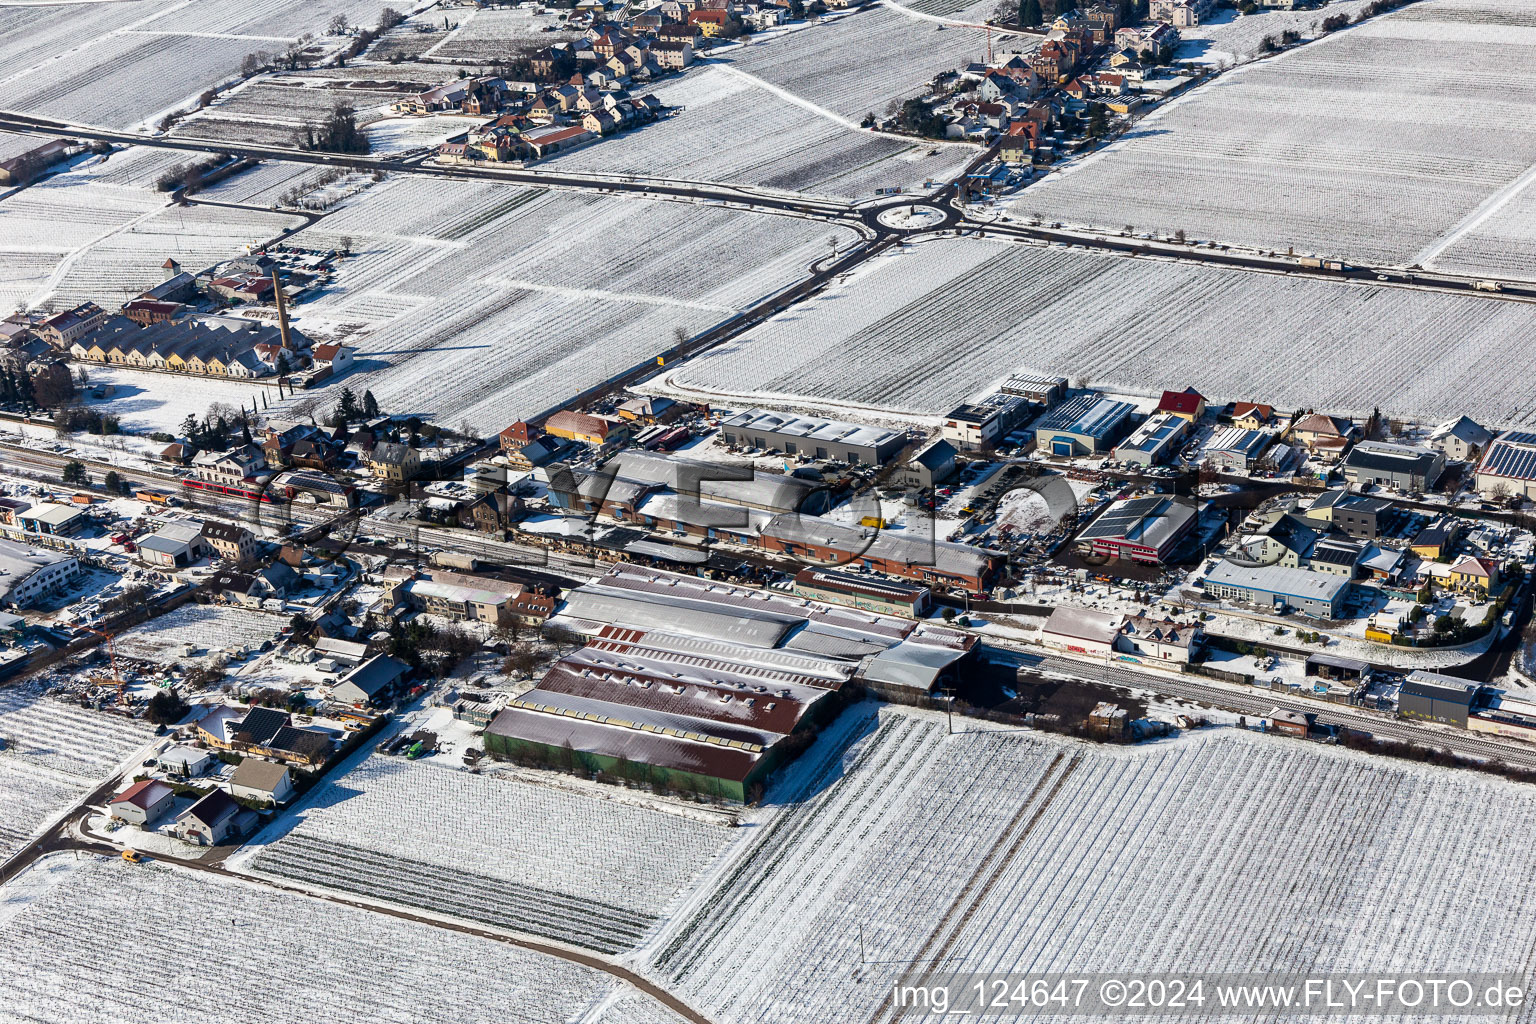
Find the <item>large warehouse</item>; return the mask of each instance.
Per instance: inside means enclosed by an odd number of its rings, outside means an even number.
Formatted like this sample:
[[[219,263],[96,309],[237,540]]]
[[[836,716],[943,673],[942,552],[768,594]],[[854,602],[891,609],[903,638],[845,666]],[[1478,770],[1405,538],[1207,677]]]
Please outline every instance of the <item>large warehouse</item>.
[[[557,763],[567,749],[586,769],[626,774],[635,781],[689,789],[742,802],[787,755],[785,740],[835,710],[834,691],[850,678],[855,666],[808,654],[766,651],[721,643],[698,645],[660,634],[610,626],[592,644],[556,662],[536,687],[511,701],[484,732],[485,749],[494,756],[515,759],[527,755]]]
[[[1274,565],[1242,566],[1221,559],[1202,581],[1207,595],[1280,611],[1292,609],[1317,618],[1338,618],[1351,584],[1348,577]]]
[[[1176,451],[1189,426],[1187,419],[1164,412],[1159,412],[1150,417],[1127,438],[1114,449],[1114,458],[1123,463],[1148,467],[1168,461]]]
[[[1423,670],[1415,670],[1408,675],[1400,687],[1399,698],[1399,716],[1467,727],[1470,710],[1477,699],[1480,687],[1477,683],[1460,678]]]
[[[571,590],[555,621],[591,638],[588,646],[556,662],[536,688],[513,700],[484,733],[485,749],[494,756],[589,771],[620,772],[637,781],[693,790],[736,800],[751,799],[753,787],[802,746],[805,735],[839,707],[833,694],[855,680],[884,696],[922,697],[952,677],[973,653],[978,638],[959,630],[862,609],[830,605],[777,591],[736,586],[620,562],[598,580]]]
[[[906,445],[906,436],[903,432],[831,420],[780,413],[755,408],[730,416],[721,423],[721,435],[726,443],[752,448],[781,450],[787,454],[880,466],[899,453]]]
[[[1164,495],[1114,501],[1077,536],[1078,545],[1092,555],[1127,559],[1147,564],[1159,564],[1168,558],[1194,527],[1198,519],[1198,510],[1192,503]]]
[[[1054,456],[1063,457],[1102,454],[1108,452],[1126,431],[1134,406],[1128,403],[1113,400],[1098,394],[1085,394],[1060,406],[1035,425],[1035,436],[1038,450]]]

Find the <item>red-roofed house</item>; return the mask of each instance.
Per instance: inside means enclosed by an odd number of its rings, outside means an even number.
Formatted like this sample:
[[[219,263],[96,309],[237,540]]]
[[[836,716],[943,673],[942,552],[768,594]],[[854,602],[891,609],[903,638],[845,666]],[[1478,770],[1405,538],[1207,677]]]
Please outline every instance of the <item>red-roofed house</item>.
[[[108,803],[108,807],[113,817],[142,827],[170,809],[174,801],[174,789],[160,780],[146,779],[135,783]]]
[[[334,374],[343,374],[352,368],[352,350],[344,345],[336,344],[320,344],[313,349],[311,355],[313,363],[318,367],[329,366]]]
[[[1192,388],[1188,388],[1180,392],[1164,391],[1157,412],[1165,412],[1183,419],[1192,424],[1199,420],[1205,410],[1205,398]]]
[[[1243,429],[1261,429],[1273,419],[1273,408],[1268,405],[1246,402],[1238,402],[1233,405],[1232,420],[1233,426]]]

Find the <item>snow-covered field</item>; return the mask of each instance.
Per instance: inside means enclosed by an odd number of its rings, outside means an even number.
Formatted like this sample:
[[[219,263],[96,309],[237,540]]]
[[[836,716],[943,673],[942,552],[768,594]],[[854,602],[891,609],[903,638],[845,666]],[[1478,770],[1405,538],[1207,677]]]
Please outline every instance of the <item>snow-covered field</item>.
[[[893,982],[912,964],[932,962],[967,972],[1286,972],[1466,970],[1526,972],[1536,926],[1526,908],[1536,896],[1536,860],[1525,838],[1536,821],[1536,790],[1465,773],[1410,765],[1291,740],[1221,730],[1138,748],[1096,747],[1029,732],[971,730],[948,737],[942,715],[884,709],[878,728],[810,784],[814,795],[750,829],[656,942],[650,974],[714,1019],[733,1022],[875,1020]]]
[[[538,164],[540,168],[594,172],[611,172],[764,186],[842,198],[869,198],[878,187],[920,190],[926,180],[949,180],[977,153],[960,145],[938,145],[863,131],[840,114],[812,111],[790,101],[756,80],[735,73],[726,65],[697,65],[683,76],[663,81],[650,90],[667,106],[685,108],[673,116]],[[819,26],[795,32],[791,36],[810,35],[824,30]]]
[[[325,295],[299,308],[298,325],[312,334],[352,337],[359,369],[383,408],[426,415],[452,427],[467,419],[481,431],[496,431],[673,346],[678,327],[695,334],[759,299],[804,277],[811,261],[829,252],[829,236],[846,248],[854,235],[818,222],[746,213],[708,206],[589,196],[507,185],[401,178],[375,185],[316,225],[292,236],[294,244],[331,248],[350,237],[354,255],[342,261]]]
[[[193,658],[239,646],[253,652],[265,641],[274,639],[288,620],[285,616],[236,607],[190,603],[118,636],[115,642],[118,657],[139,658],[161,664],[169,664],[186,660],[181,645],[192,644],[197,650]]]
[[[725,827],[622,801],[529,782],[461,773],[443,766],[375,755],[354,771],[326,782],[299,811],[298,827],[260,849],[251,865],[255,871],[539,934],[610,953],[639,944],[679,894],[732,836]]]
[[[839,285],[749,333],[675,369],[663,383],[720,396],[798,396],[938,415],[1021,368],[1088,378],[1097,386],[1151,394],[1186,383],[1225,399],[1368,413],[1373,407],[1432,422],[1465,413],[1494,424],[1536,422],[1536,406],[1525,383],[1536,370],[1536,356],[1527,342],[1536,314],[1528,304],[1417,289],[1315,280],[976,239],[947,239],[919,243],[867,263]]]
[[[168,206],[169,195],[155,190],[153,181],[168,169],[197,156],[172,151],[133,149],[114,153],[106,160],[94,159],[0,200],[0,306],[64,306],[91,299],[110,309],[165,279],[162,264],[170,256],[194,272],[243,253],[252,242],[263,242],[302,222],[296,217],[258,211]]]
[[[922,94],[935,75],[987,59],[987,40],[985,30],[942,26],[883,8],[874,8],[729,51],[716,59],[721,65],[785,90],[797,98],[857,122],[867,113],[883,114],[888,104]],[[859,60],[848,60],[849,54],[859,54]]]
[[[83,796],[86,791],[84,784],[57,774],[30,770],[13,760],[0,757],[0,862],[12,856],[29,842],[45,824]]]
[[[1233,8],[1222,9],[1199,26],[1180,29],[1181,42],[1174,59],[1219,67],[1228,67],[1262,56],[1261,43],[1268,37],[1279,43],[1284,32],[1295,31],[1304,39],[1315,39],[1322,34],[1321,23],[1328,18],[1341,15],[1351,19],[1370,4],[1371,0],[1335,0],[1322,6],[1295,11],[1261,9],[1245,16]]]
[[[214,403],[250,408],[254,402],[264,411],[280,408],[275,388],[229,379],[207,378],[129,369],[115,366],[89,364],[84,367],[91,385],[106,384],[112,387],[111,395],[102,400],[88,399],[85,404],[100,407],[103,412],[117,417],[124,429],[142,432],[161,431],[175,435],[189,413],[202,417]]]
[[[154,729],[141,721],[86,709],[38,695],[26,687],[14,686],[0,690],[0,739],[5,739],[5,749],[0,752],[0,759],[16,758],[26,767],[42,767],[75,779],[99,781],[106,779],[131,752],[151,741]]]
[[[672,1022],[674,1017],[597,971],[507,944],[218,876],[155,864],[132,866],[117,859],[62,854],[45,859],[0,889],[0,901],[0,1016],[43,1024],[177,1022],[244,1024],[254,1021],[407,1024],[414,1021],[575,1022],[593,1010],[603,1022]]]
[[[1527,115],[1536,99],[1536,81],[1507,73],[1536,55],[1536,11],[1524,0],[1426,0],[1413,6],[1222,76],[1147,116],[1122,140],[1027,189],[1013,208],[1078,225],[1172,232],[1277,250],[1321,253],[1369,265],[1431,263],[1440,247],[1455,246],[1457,268],[1481,271],[1479,242],[1459,237],[1500,203],[1515,196],[1536,159],[1536,124]],[[1492,233],[1536,234],[1529,218],[1511,211],[1519,227],[1483,221]]]
[[[203,91],[236,77],[243,57],[258,50],[280,52],[301,33],[316,33],[321,48],[339,48],[346,40],[322,35],[334,14],[344,13],[356,24],[374,24],[385,0],[275,0],[257,5],[244,0],[128,0],[122,3],[76,4],[0,8],[0,85],[7,109],[118,128],[152,125],[163,113],[189,105]]]
[[[421,54],[424,58],[447,61],[492,61],[509,59],[521,49],[546,46],[575,37],[576,33],[562,30],[562,23],[553,11],[536,16],[531,10],[455,8],[448,16],[458,25]],[[415,19],[412,23],[442,23],[443,12],[429,11]]]

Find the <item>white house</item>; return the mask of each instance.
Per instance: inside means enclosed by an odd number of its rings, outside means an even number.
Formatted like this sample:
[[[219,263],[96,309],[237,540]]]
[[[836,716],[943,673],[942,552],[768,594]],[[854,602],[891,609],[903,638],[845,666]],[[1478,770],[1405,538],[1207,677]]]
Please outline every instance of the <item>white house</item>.
[[[27,608],[49,592],[61,590],[71,584],[81,571],[76,558],[56,552],[31,548],[5,540],[0,540],[0,607]]]
[[[170,809],[174,801],[174,791],[171,786],[159,780],[145,779],[134,784],[107,803],[112,817],[142,827]]]

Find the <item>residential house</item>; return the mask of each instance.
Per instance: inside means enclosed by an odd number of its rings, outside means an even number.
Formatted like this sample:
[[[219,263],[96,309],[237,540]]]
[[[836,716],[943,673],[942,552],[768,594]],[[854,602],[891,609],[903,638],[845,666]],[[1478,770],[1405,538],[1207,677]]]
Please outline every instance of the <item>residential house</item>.
[[[1135,615],[1129,618],[1122,624],[1114,643],[1114,650],[1155,661],[1181,663],[1189,663],[1203,641],[1203,631],[1197,622],[1179,622],[1168,616]]]
[[[1469,593],[1474,592],[1489,594],[1497,590],[1500,578],[1498,564],[1492,559],[1464,555],[1451,564],[1446,577],[1451,586],[1460,591]]]
[[[177,838],[200,845],[213,846],[220,845],[239,837],[245,822],[254,820],[254,816],[247,812],[226,791],[215,789],[203,796],[177,819],[173,830]]]
[[[1206,405],[1205,398],[1192,388],[1187,388],[1182,391],[1164,391],[1156,411],[1170,414],[1184,420],[1193,426],[1204,414]]]
[[[107,803],[111,817],[143,828],[171,809],[174,802],[174,789],[163,781],[152,779],[145,779],[135,783]]]
[[[1231,422],[1234,427],[1246,430],[1262,430],[1271,423],[1274,417],[1274,412],[1272,406],[1248,402],[1238,402],[1233,405]]]
[[[320,730],[286,726],[280,729],[264,742],[251,744],[247,748],[248,752],[290,764],[310,767],[324,764],[331,754],[333,743],[332,735]]]
[[[662,39],[651,46],[651,52],[659,68],[669,71],[679,71],[690,66],[694,59],[694,47],[691,40],[676,40]]]
[[[254,559],[258,550],[258,542],[253,532],[241,525],[209,520],[202,523],[201,533],[203,537],[220,557],[234,564],[243,564]]]
[[[1290,435],[1294,442],[1305,447],[1315,455],[1336,458],[1340,457],[1351,442],[1359,436],[1359,428],[1348,419],[1316,413],[1303,416],[1292,425]]]
[[[1486,497],[1510,496],[1515,497],[1536,498],[1536,432],[1512,430],[1501,434],[1488,445],[1476,470],[1475,483],[1478,491]]]
[[[1428,445],[1443,453],[1448,461],[1469,462],[1475,460],[1494,438],[1492,433],[1465,415],[1439,425],[1430,435]]]
[[[230,794],[237,799],[253,800],[274,806],[284,804],[293,796],[295,789],[288,768],[284,765],[254,757],[247,757],[237,767],[230,780]]]
[[[369,454],[368,459],[369,466],[376,477],[392,484],[401,484],[414,478],[420,470],[421,461],[419,452],[408,445],[391,442],[383,442],[376,445]]]
[[[410,665],[381,653],[359,665],[337,682],[332,692],[335,699],[346,704],[383,706],[392,700],[398,687],[409,674]]]
[[[57,349],[66,350],[75,342],[104,323],[108,315],[94,302],[87,302],[48,317],[32,328],[32,333]]]
[[[203,481],[229,487],[246,487],[268,468],[261,450],[251,443],[223,452],[201,452],[194,456],[192,463],[195,475]]]

